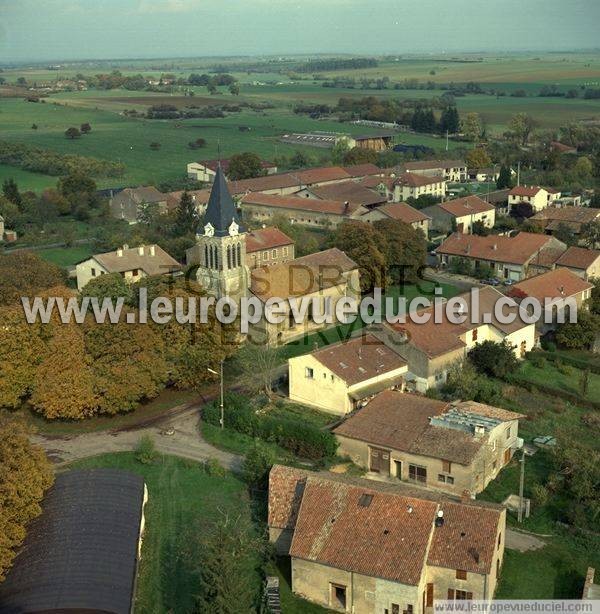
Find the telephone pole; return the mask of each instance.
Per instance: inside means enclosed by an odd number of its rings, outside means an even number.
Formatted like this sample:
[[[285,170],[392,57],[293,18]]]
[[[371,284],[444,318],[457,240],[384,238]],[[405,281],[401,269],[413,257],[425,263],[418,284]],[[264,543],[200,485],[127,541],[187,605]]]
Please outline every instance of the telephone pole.
[[[518,521],[521,524],[523,520],[524,496],[524,488],[525,466],[525,450],[523,446],[522,455],[520,460],[521,466],[520,476],[519,493]]]

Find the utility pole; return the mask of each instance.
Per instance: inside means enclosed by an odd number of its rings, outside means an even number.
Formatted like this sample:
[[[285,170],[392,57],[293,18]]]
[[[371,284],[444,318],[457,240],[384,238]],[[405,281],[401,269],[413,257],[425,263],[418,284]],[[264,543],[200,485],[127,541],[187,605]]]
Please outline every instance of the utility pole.
[[[449,132],[450,131],[446,130],[446,151],[448,151],[449,147]]]
[[[220,362],[220,373],[219,373],[208,366],[207,370],[211,373],[215,375],[220,375],[220,425],[221,429],[224,429],[224,358]]]
[[[525,466],[525,450],[523,446],[522,455],[520,460],[521,466],[519,492],[518,522],[522,524],[523,518],[524,488]]]
[[[520,186],[520,165],[521,165],[520,161],[518,161],[517,170],[517,186]]]

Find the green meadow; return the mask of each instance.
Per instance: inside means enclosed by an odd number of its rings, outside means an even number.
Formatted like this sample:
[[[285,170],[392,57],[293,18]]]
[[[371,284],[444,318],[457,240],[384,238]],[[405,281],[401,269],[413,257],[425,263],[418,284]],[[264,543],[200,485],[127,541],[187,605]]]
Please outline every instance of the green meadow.
[[[484,88],[501,90],[507,95],[466,95],[455,98],[460,113],[479,112],[490,135],[504,133],[512,114],[526,112],[533,116],[540,129],[555,129],[570,121],[600,118],[600,100],[541,98],[536,95],[544,85],[555,85],[562,91],[600,86],[600,54],[587,53],[541,55],[428,57],[381,58],[377,67],[355,70],[323,71],[315,81],[314,75],[292,73],[293,65],[303,59],[278,61],[273,58],[184,59],[65,65],[56,70],[45,68],[7,68],[1,73],[9,86],[22,76],[31,84],[48,82],[81,74],[85,76],[118,69],[124,74],[142,74],[155,77],[167,72],[179,77],[214,70],[216,64],[231,72],[241,83],[240,96],[232,96],[224,87],[211,97],[205,87],[193,87],[194,98],[184,98],[181,89],[174,87],[172,93],[134,92],[121,89],[55,93],[39,103],[26,102],[22,97],[0,97],[0,138],[56,151],[119,161],[126,165],[126,173],[120,178],[98,180],[100,187],[157,183],[184,175],[187,163],[196,159],[215,158],[220,150],[223,156],[250,150],[267,159],[294,153],[295,148],[279,141],[284,133],[318,130],[368,134],[371,129],[330,120],[317,120],[293,113],[294,106],[300,102],[335,105],[341,96],[360,98],[366,96],[402,99],[428,99],[444,95],[446,84],[476,82]],[[218,119],[150,120],[125,117],[124,110],[135,110],[142,113],[151,105],[167,103],[205,105],[245,103],[267,103],[271,108],[260,110],[243,109]],[[23,189],[40,190],[55,183],[55,178],[0,165],[0,180],[13,176]],[[421,84],[432,81],[431,89],[362,89],[360,79],[388,77],[392,83],[400,83],[407,79],[418,79]],[[439,150],[445,147],[445,140],[427,135],[399,133],[395,141],[410,144],[420,143]],[[86,122],[92,125],[92,133],[75,140],[65,139],[64,130]],[[325,88],[321,80],[349,76],[357,81],[354,88]],[[317,161],[328,156],[328,150],[299,147]],[[187,144],[199,138],[207,140],[206,149],[190,150]],[[527,97],[513,97],[508,94],[519,89],[527,91]],[[241,71],[241,65],[254,62],[253,70]],[[161,143],[155,152],[149,148],[151,142]]]

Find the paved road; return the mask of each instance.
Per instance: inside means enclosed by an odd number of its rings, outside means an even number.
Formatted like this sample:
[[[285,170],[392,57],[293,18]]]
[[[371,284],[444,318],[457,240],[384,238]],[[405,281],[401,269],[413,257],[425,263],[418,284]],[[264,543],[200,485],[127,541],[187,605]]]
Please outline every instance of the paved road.
[[[52,461],[58,465],[105,453],[127,451],[133,450],[143,435],[149,435],[153,437],[157,448],[160,452],[199,461],[215,458],[225,467],[234,470],[240,469],[241,457],[218,449],[203,440],[199,430],[199,406],[195,406],[187,410],[165,420],[153,425],[120,432],[104,431],[73,435],[59,436],[33,435],[32,440],[43,447]],[[161,431],[172,426],[176,432],[172,435],[162,435]]]
[[[511,529],[507,529],[506,533],[505,544],[506,548],[523,552],[537,550],[545,546],[546,544],[543,540],[536,536],[531,534]]]

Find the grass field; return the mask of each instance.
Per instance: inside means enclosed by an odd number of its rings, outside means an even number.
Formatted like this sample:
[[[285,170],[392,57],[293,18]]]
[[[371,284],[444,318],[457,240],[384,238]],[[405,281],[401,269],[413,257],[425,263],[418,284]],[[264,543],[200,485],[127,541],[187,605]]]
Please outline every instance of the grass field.
[[[10,84],[23,75],[30,83],[56,80],[78,74],[94,74],[117,67],[125,74],[141,73],[155,77],[166,71],[185,78],[192,72],[208,71],[215,63],[233,66],[232,73],[241,83],[241,96],[232,96],[223,88],[213,97],[202,87],[189,88],[196,94],[186,102],[202,106],[213,104],[245,102],[253,103],[266,102],[275,107],[261,111],[244,110],[221,119],[155,120],[132,119],[121,115],[126,108],[141,111],[156,103],[184,104],[186,100],[175,87],[173,93],[134,92],[125,90],[66,92],[51,95],[44,103],[31,103],[19,98],[3,98],[0,107],[0,134],[3,139],[22,142],[64,153],[74,153],[122,162],[127,166],[124,177],[99,180],[100,187],[155,183],[183,175],[190,160],[217,157],[219,147],[223,156],[251,149],[266,159],[292,153],[294,148],[278,141],[287,132],[319,130],[356,133],[370,132],[363,127],[312,119],[292,113],[293,105],[302,102],[335,105],[341,96],[357,98],[365,96],[404,99],[440,97],[443,93],[442,84],[473,82],[508,93],[522,88],[531,96],[523,98],[470,95],[458,97],[456,103],[461,113],[473,111],[481,114],[490,134],[503,132],[511,116],[518,111],[529,112],[542,128],[555,128],[570,121],[600,117],[600,100],[591,100],[536,97],[541,87],[552,84],[562,89],[600,86],[600,53],[497,56],[420,57],[382,58],[376,68],[347,71],[324,71],[319,77],[347,76],[355,79],[389,77],[393,84],[410,78],[434,82],[433,89],[385,90],[352,89],[324,88],[321,82],[305,74],[300,80],[289,72],[299,60],[264,59],[265,72],[241,72],[238,65],[250,59],[225,59],[169,60],[164,71],[148,69],[148,62],[133,61],[93,66],[72,64],[55,71],[39,68],[10,68],[2,73]],[[13,176],[23,189],[40,190],[55,182],[54,178],[0,165],[0,180]],[[400,134],[398,140],[407,144],[420,143],[436,149],[443,149],[444,140],[424,135]],[[86,122],[92,124],[92,133],[80,139],[68,140],[63,136],[65,129]],[[191,151],[186,144],[199,138],[207,139],[206,149]],[[317,159],[328,151],[311,148],[301,148]],[[149,150],[150,142],[160,142],[160,151]],[[239,132],[240,125],[250,127],[250,132]]]
[[[87,246],[75,246],[77,247],[49,248],[36,251],[37,255],[44,260],[55,264],[61,267],[67,267],[72,266],[89,257],[92,253],[91,247]]]
[[[543,368],[536,367],[527,361],[522,364],[520,371],[521,375],[534,385],[539,384],[545,386],[549,386],[576,395],[580,394],[580,381],[583,372],[579,369],[566,365],[561,369],[557,368],[554,364],[547,362]],[[587,398],[593,401],[600,402],[600,375],[589,373],[589,380]]]

